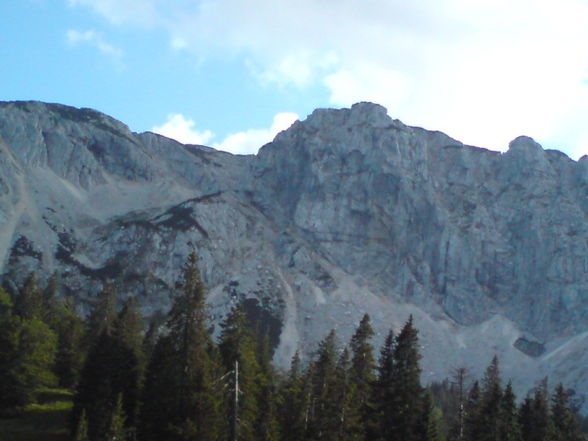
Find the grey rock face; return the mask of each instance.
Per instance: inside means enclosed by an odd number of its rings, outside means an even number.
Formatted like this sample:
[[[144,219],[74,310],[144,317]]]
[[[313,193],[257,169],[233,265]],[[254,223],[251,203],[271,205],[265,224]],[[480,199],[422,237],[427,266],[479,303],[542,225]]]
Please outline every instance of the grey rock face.
[[[364,312],[370,313],[378,332],[378,345],[390,327],[399,328],[412,312],[421,331],[425,379],[443,379],[452,367],[468,365],[479,373],[497,352],[505,373],[521,391],[546,374],[555,375],[582,394],[588,392],[584,359],[588,359],[588,283],[587,262],[588,158],[575,162],[559,152],[544,150],[530,138],[518,137],[504,154],[467,146],[441,133],[407,126],[388,117],[383,107],[368,103],[355,104],[351,109],[317,110],[262,148],[257,156],[235,156],[201,146],[183,145],[152,133],[134,134],[123,124],[93,110],[33,102],[0,103],[0,259],[6,284],[18,285],[34,269],[44,278],[57,268],[63,272],[63,285],[86,306],[105,282],[116,281],[123,296],[138,296],[147,314],[168,307],[186,255],[194,249],[199,253],[214,318],[218,322],[233,302],[247,300],[262,318],[274,324],[277,363],[286,364],[297,347],[307,352],[333,327],[346,342]]]

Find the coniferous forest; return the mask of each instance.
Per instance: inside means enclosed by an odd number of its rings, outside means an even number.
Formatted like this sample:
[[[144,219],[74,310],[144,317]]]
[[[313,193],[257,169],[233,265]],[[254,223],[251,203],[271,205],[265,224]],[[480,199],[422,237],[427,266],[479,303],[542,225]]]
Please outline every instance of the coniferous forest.
[[[248,314],[243,305],[236,305],[225,319],[217,340],[212,336],[205,299],[205,290],[194,254],[185,265],[181,284],[167,317],[154,316],[147,324],[133,298],[120,302],[115,287],[108,284],[99,295],[88,317],[80,317],[72,300],[60,296],[57,275],[41,290],[33,274],[19,292],[0,291],[0,422],[17,419],[37,402],[41,391],[56,389],[71,391],[72,398],[64,430],[72,441],[384,441],[578,441],[586,439],[572,394],[561,384],[550,388],[547,378],[520,400],[515,396],[511,384],[501,378],[498,358],[491,359],[482,379],[472,379],[466,368],[458,367],[446,381],[424,387],[420,380],[418,332],[411,317],[396,335],[391,329],[379,351],[371,343],[374,334],[368,314],[362,318],[349,342],[343,346],[333,330],[319,343],[311,359],[303,361],[296,353],[287,372],[278,370],[271,364],[272,352],[269,335]]]

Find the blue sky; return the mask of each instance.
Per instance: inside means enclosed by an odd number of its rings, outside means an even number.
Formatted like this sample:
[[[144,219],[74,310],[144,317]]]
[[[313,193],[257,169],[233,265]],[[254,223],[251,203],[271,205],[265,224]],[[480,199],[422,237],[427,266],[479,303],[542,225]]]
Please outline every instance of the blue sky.
[[[416,0],[412,2],[391,0],[76,0],[4,0],[0,6],[0,100],[33,99],[94,108],[123,121],[136,131],[154,130],[185,142],[202,143],[238,153],[251,153],[297,118],[304,118],[316,107],[345,107],[363,99],[386,105],[389,115],[411,125],[440,130],[464,142],[496,150],[506,150],[509,141],[522,133],[533,137],[546,147],[559,149],[576,158],[588,152],[588,2],[584,0]]]

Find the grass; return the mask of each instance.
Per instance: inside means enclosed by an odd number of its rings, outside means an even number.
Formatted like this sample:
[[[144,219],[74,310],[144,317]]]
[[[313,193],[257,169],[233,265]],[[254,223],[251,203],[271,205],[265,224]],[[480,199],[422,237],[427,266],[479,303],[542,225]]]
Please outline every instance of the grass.
[[[0,419],[0,441],[67,441],[69,432],[68,429],[69,415],[72,407],[72,393],[64,389],[43,389],[38,391],[37,396],[37,402],[26,407],[22,413],[16,417],[10,418]]]

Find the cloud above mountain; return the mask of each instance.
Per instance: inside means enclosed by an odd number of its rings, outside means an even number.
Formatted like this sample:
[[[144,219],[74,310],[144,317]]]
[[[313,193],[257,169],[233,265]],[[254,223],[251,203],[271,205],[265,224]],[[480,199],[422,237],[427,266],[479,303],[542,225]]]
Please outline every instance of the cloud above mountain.
[[[587,75],[588,61],[584,48],[588,46],[588,4],[579,0],[562,0],[557,3],[542,0],[444,1],[423,0],[412,2],[381,0],[327,0],[321,1],[209,0],[205,1],[171,0],[164,3],[154,0],[69,0],[71,4],[90,7],[114,24],[128,24],[166,30],[170,46],[200,59],[241,57],[259,82],[271,86],[301,88],[319,85],[326,88],[330,105],[347,106],[359,100],[371,100],[385,105],[391,115],[407,122],[443,130],[467,142],[499,149],[506,148],[508,141],[523,132],[547,142],[583,143],[587,140],[582,124],[569,127],[574,115],[588,113]]]

